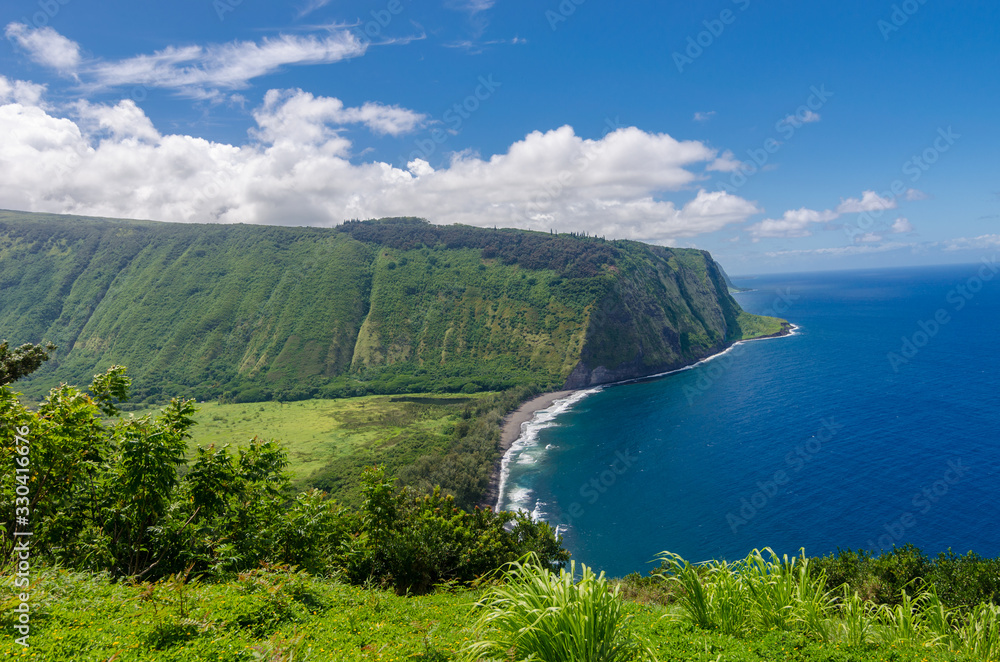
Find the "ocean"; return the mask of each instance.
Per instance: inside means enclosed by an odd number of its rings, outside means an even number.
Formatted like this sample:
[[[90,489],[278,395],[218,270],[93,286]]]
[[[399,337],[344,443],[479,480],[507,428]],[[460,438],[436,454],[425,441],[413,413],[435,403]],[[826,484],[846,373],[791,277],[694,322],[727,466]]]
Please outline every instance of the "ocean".
[[[743,343],[695,367],[657,378],[583,391],[537,415],[510,453],[501,507],[526,510],[556,526],[575,559],[616,576],[652,570],[654,555],[670,550],[692,561],[741,558],[756,547],[815,556],[846,548],[884,550],[911,542],[931,555],[948,550],[1000,557],[1000,351],[1000,261],[991,256],[974,265],[795,274],[734,278],[736,285],[754,290],[734,295],[746,311],[786,318],[798,327],[792,336]]]

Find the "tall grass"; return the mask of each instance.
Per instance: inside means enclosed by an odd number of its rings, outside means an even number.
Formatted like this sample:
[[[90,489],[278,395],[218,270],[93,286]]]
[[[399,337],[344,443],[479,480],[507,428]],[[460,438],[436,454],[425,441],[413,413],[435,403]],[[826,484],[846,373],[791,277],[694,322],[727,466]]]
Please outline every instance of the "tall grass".
[[[973,609],[960,625],[956,627],[956,640],[954,648],[962,651],[977,660],[992,662],[1000,661],[1000,607],[992,604],[981,604]]]
[[[978,605],[965,613],[946,607],[933,589],[913,597],[903,589],[898,605],[882,605],[863,599],[858,591],[845,584],[832,590],[827,589],[825,572],[810,572],[809,559],[802,554],[798,557],[779,556],[772,550],[754,550],[744,559],[731,563],[716,561],[693,565],[675,554],[664,552],[658,557],[663,563],[660,577],[674,585],[679,595],[680,618],[702,628],[737,636],[743,636],[777,630],[796,630],[823,642],[836,642],[851,646],[878,644],[916,649],[923,648],[944,649],[978,662],[1000,662],[1000,607],[990,603]]]
[[[645,658],[648,653],[634,636],[617,589],[610,590],[603,572],[596,576],[588,566],[581,565],[580,579],[576,580],[576,564],[572,562],[569,570],[561,569],[557,574],[530,560],[509,564],[502,584],[492,589],[475,607],[483,610],[476,627],[484,636],[468,645],[464,651],[468,659],[498,657],[503,659],[572,662],[623,662]]]
[[[685,619],[704,629],[715,629],[726,634],[741,635],[756,631],[803,629],[824,640],[831,638],[829,620],[833,615],[835,600],[827,590],[825,577],[821,572],[818,578],[810,578],[809,561],[804,555],[798,557],[778,556],[771,549],[755,550],[745,559],[735,562],[713,561],[695,566],[675,554],[665,552],[658,557],[668,568],[661,576],[680,589],[680,602]]]

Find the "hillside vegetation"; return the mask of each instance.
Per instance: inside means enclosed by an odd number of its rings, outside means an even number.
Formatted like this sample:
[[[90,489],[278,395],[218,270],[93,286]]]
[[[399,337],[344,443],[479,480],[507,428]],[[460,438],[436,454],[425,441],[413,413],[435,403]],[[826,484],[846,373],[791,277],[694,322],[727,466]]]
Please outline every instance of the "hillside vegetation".
[[[691,596],[667,575],[606,582],[590,580],[603,604],[588,604],[586,588],[553,579],[529,587],[514,582],[486,588],[442,587],[429,595],[401,597],[385,590],[358,587],[281,567],[262,568],[218,582],[183,573],[152,583],[110,582],[106,576],[42,567],[36,571],[37,608],[30,650],[16,644],[11,636],[0,641],[0,654],[22,659],[141,662],[152,660],[197,661],[388,661],[413,660],[470,662],[479,659],[474,642],[495,642],[492,659],[527,659],[522,650],[499,656],[495,650],[505,644],[502,619],[518,620],[517,605],[502,604],[496,613],[489,609],[500,590],[525,606],[550,609],[548,620],[536,626],[551,648],[602,642],[571,636],[588,625],[584,617],[609,613],[618,617],[614,635],[629,635],[641,652],[622,646],[603,656],[539,658],[534,659],[644,660],[719,662],[991,662],[1000,652],[997,608],[986,601],[968,609],[945,605],[933,598],[920,597],[901,606],[856,599],[856,583],[832,586],[813,622],[797,620],[792,605],[799,585],[792,587],[787,598],[766,604],[738,592],[714,596],[713,611],[764,622],[763,626],[734,631],[715,625],[697,625],[690,614]],[[788,584],[781,568],[775,581],[755,597],[772,599]],[[538,590],[548,583],[564,589],[558,601]],[[733,578],[729,573],[705,571],[702,581]],[[807,588],[820,582],[823,574],[810,573],[800,583]],[[10,632],[12,609],[4,608],[2,620]],[[802,559],[812,567],[830,559]],[[604,591],[609,583],[617,588],[617,595]],[[532,637],[525,636],[521,646],[530,647]],[[896,568],[892,554],[883,558]]]
[[[780,332],[782,321],[746,315],[729,295],[724,273],[706,252],[579,236],[435,225],[416,219],[351,222],[333,229],[230,225],[177,224],[0,212],[0,330],[12,344],[49,341],[60,347],[48,364],[18,387],[37,400],[59,382],[87,383],[92,375],[116,364],[127,365],[136,383],[135,400],[159,404],[174,396],[244,402],[420,392],[474,392],[530,385],[540,388],[574,387],[655,373],[695,361],[740,338]]]
[[[431,494],[437,485],[455,497],[459,506],[470,508],[481,502],[499,456],[500,419],[535,391],[522,386],[506,392],[465,395],[425,395],[369,396],[332,400],[311,400],[287,403],[276,402],[225,404],[211,402],[198,405],[192,417],[194,424],[188,444],[188,458],[194,458],[198,447],[248,447],[258,436],[277,439],[288,456],[288,474],[295,489],[318,488],[334,496],[339,502],[357,507],[361,501],[361,474],[365,468],[378,464],[401,483]]]

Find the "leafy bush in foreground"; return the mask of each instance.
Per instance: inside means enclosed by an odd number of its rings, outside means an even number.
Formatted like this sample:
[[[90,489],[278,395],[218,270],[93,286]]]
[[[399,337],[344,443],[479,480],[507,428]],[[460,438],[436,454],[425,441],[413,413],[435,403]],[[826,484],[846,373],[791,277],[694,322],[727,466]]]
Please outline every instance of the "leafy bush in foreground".
[[[811,566],[813,572],[824,572],[829,578],[832,587],[847,583],[858,590],[862,596],[876,603],[894,605],[899,604],[901,590],[922,591],[934,587],[944,604],[950,607],[969,607],[985,602],[1000,603],[1000,559],[986,559],[972,552],[960,556],[950,551],[930,558],[915,546],[909,544],[878,555],[865,550],[841,550],[834,554],[815,559]]]
[[[230,575],[268,564],[291,564],[317,574],[339,574],[359,583],[372,581],[402,591],[425,592],[438,582],[472,580],[532,551],[548,563],[564,561],[568,557],[551,527],[524,516],[487,510],[463,511],[438,490],[427,496],[395,488],[382,469],[369,469],[362,478],[365,499],[361,510],[346,509],[316,490],[293,495],[285,471],[287,454],[276,442],[254,439],[234,456],[227,448],[200,448],[190,464],[185,453],[195,410],[193,401],[174,400],[157,415],[105,420],[118,414],[117,402],[127,398],[129,383],[124,367],[116,366],[95,378],[89,395],[65,384],[52,391],[36,412],[28,409],[8,387],[0,385],[0,443],[4,457],[26,456],[17,449],[30,448],[29,471],[0,475],[0,551],[8,562],[16,528],[25,528],[15,518],[30,512],[34,557],[56,562],[69,568],[110,573],[115,578],[154,579],[182,572],[213,576]]]

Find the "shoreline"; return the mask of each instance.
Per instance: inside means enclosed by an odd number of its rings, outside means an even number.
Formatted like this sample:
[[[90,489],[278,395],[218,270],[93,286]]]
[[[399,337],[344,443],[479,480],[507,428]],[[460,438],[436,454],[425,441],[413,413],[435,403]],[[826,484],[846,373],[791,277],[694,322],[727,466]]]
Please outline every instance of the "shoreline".
[[[480,502],[479,507],[495,509],[500,495],[503,461],[514,444],[521,436],[523,425],[533,420],[535,413],[549,408],[558,400],[564,399],[584,389],[570,389],[544,393],[523,403],[514,411],[503,418],[501,422],[501,437],[499,445],[502,452],[501,456],[494,465],[487,489]],[[755,338],[736,341],[723,350],[685,366],[664,372],[656,373],[641,377],[587,387],[593,388],[618,385],[659,378],[678,372],[694,368],[701,364],[725,354],[741,343],[792,336],[799,327],[789,322],[784,322],[780,331],[776,333]]]
[[[481,508],[488,506],[495,509],[499,496],[503,459],[521,434],[523,424],[530,422],[534,417],[536,412],[549,408],[557,401],[571,396],[577,390],[560,390],[541,394],[523,403],[515,410],[504,417],[501,422],[501,436],[499,444],[503,454],[494,465],[489,484],[479,504]]]

